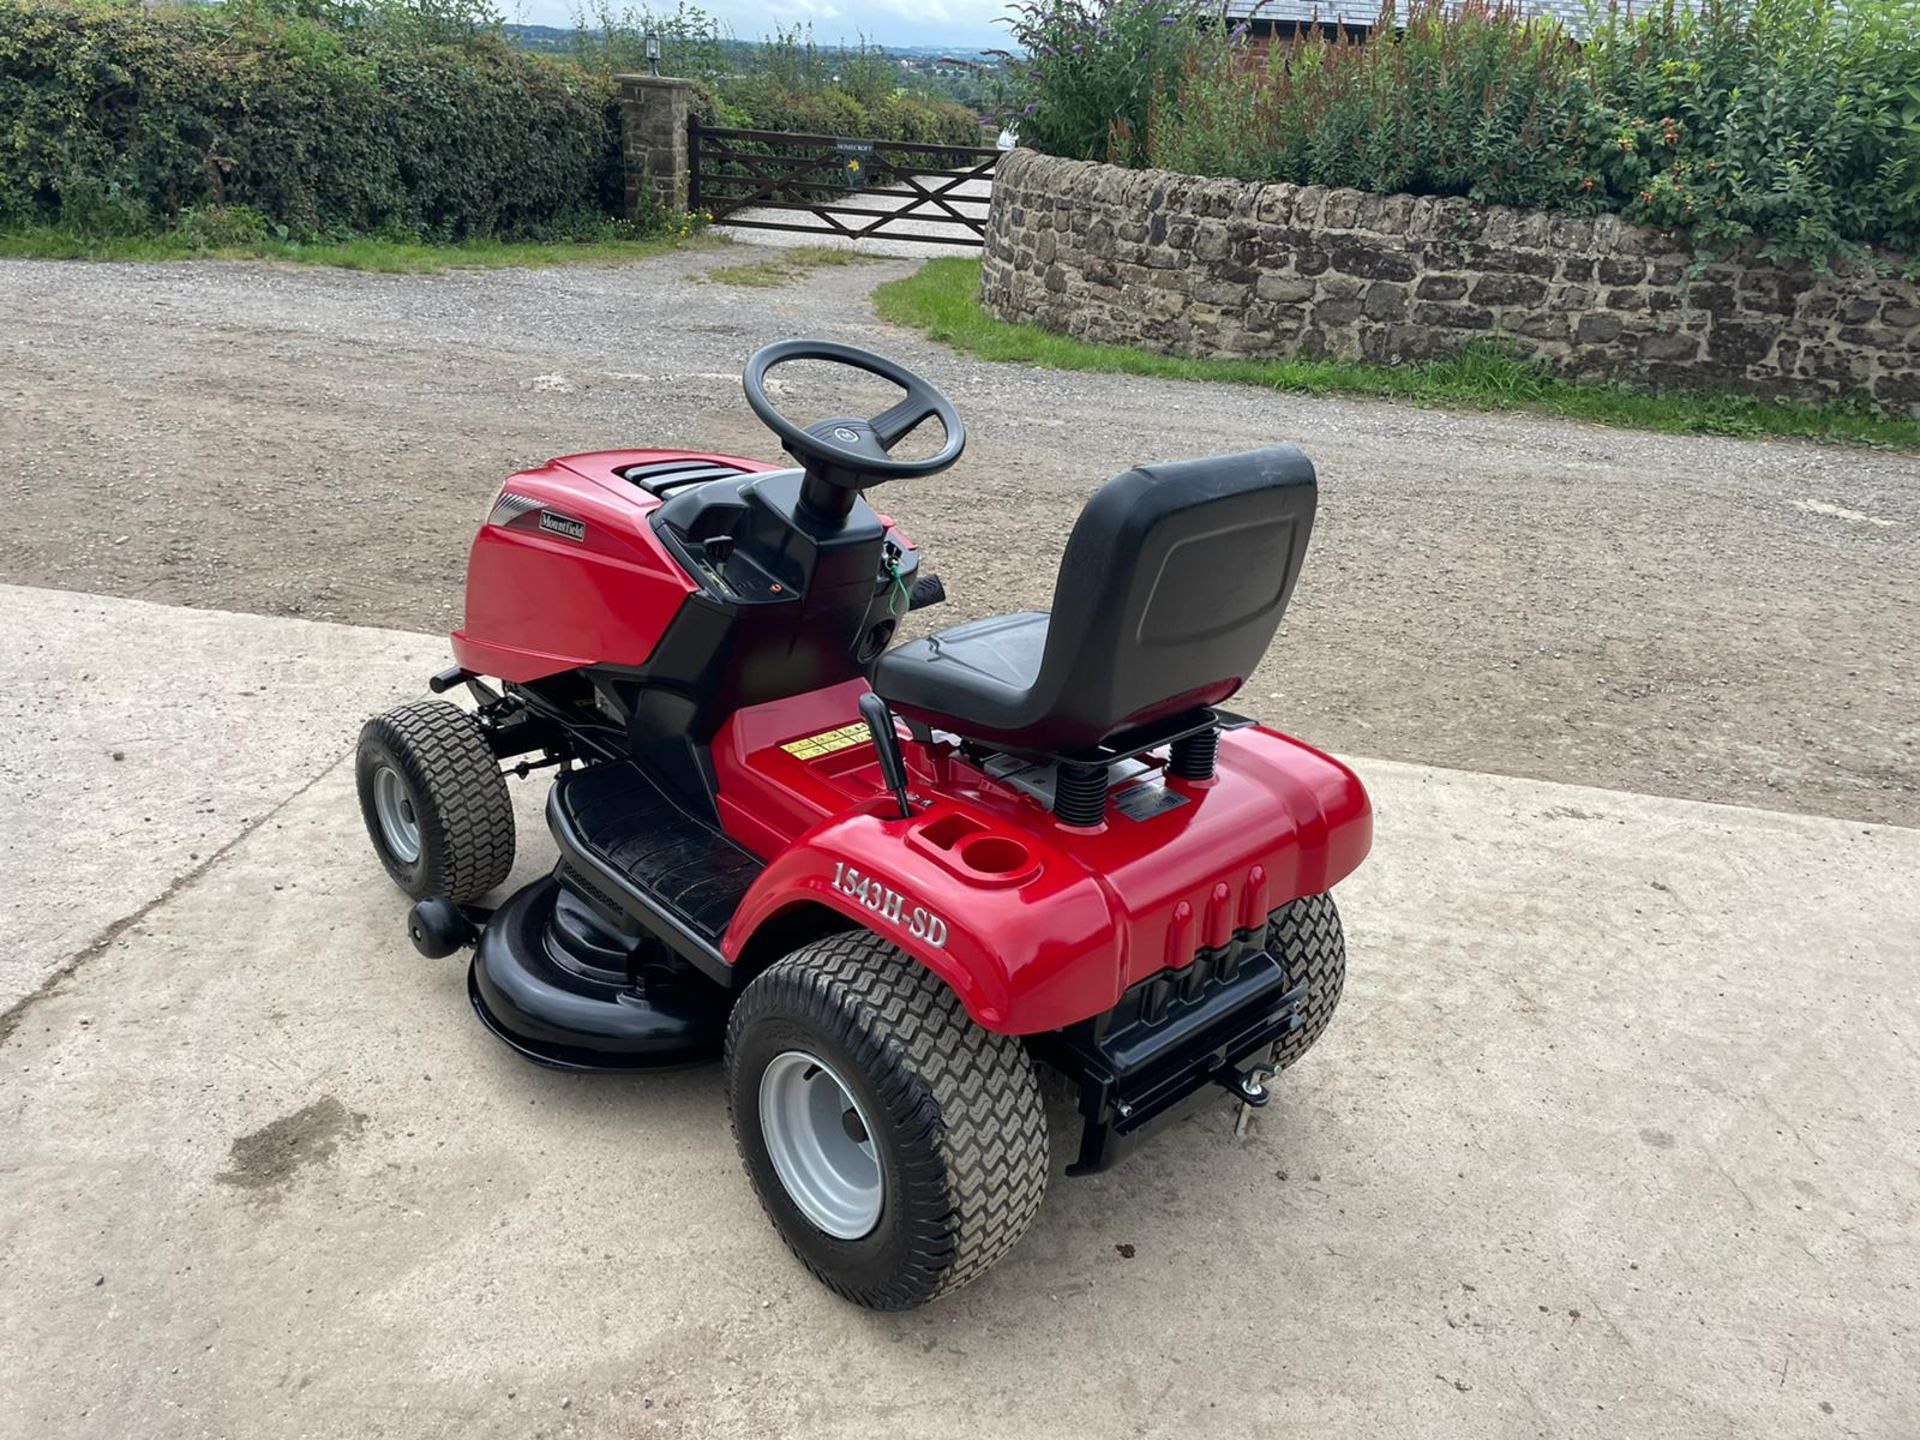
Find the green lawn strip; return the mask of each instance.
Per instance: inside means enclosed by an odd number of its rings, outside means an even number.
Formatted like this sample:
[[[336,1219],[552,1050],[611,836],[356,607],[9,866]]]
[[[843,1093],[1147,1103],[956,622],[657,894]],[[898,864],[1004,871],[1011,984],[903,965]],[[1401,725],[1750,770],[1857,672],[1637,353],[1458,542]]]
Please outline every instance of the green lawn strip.
[[[1326,360],[1181,359],[1123,346],[1083,342],[1029,326],[1002,322],[987,315],[978,303],[979,260],[935,258],[910,277],[882,284],[873,292],[879,316],[988,361],[1021,362],[1060,369],[1240,383],[1296,393],[1361,395],[1436,407],[1523,410],[1660,433],[1798,437],[1920,452],[1920,422],[1884,415],[1861,401],[1798,406],[1722,391],[1656,395],[1622,383],[1575,383],[1556,378],[1543,367],[1500,351],[1497,342],[1478,344],[1447,360],[1392,367]]]
[[[117,261],[168,261],[194,259],[275,260],[385,273],[428,274],[466,268],[541,267],[570,264],[618,264],[658,255],[684,242],[675,236],[569,242],[510,242],[483,240],[441,244],[373,238],[307,244],[275,240],[208,246],[177,234],[106,238],[84,237],[56,227],[0,231],[0,258]]]
[[[722,267],[707,271],[704,278],[714,282],[749,288],[764,288],[783,285],[806,275],[816,268],[869,263],[879,258],[848,250],[811,245],[785,249],[763,260],[735,266]]]

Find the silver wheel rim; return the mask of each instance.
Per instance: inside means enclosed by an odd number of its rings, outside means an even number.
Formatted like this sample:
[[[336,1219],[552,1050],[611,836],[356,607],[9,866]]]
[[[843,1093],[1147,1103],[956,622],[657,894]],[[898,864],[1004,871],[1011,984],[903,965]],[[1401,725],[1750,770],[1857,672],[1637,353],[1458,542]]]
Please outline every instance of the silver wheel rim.
[[[835,1239],[856,1240],[872,1232],[879,1222],[884,1200],[883,1179],[871,1125],[850,1089],[831,1067],[811,1054],[791,1049],[775,1057],[762,1073],[759,1089],[759,1114],[763,1138],[775,1171],[792,1202],[812,1224]]]
[[[373,786],[375,810],[386,846],[399,861],[408,864],[415,862],[420,856],[420,839],[418,823],[410,796],[400,775],[390,766],[382,766],[376,772]]]

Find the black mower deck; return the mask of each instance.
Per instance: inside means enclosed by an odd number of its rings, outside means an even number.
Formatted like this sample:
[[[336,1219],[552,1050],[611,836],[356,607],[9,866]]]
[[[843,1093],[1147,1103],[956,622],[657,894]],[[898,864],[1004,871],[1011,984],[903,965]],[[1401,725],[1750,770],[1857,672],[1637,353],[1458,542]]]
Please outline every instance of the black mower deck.
[[[489,1028],[523,1054],[545,1065],[584,1069],[668,1068],[712,1059],[719,1054],[733,973],[719,950],[720,937],[763,863],[667,798],[637,762],[608,761],[559,776],[549,797],[548,820],[562,855],[557,872],[514,895],[482,930],[469,980],[473,1004]]]
[[[551,878],[543,878],[517,892],[494,914],[481,932],[469,974],[469,996],[481,1020],[501,1039],[531,1060],[555,1068],[601,1070],[673,1068],[710,1061],[720,1054],[728,1005],[726,994],[676,960],[663,963],[664,951],[627,948]]]

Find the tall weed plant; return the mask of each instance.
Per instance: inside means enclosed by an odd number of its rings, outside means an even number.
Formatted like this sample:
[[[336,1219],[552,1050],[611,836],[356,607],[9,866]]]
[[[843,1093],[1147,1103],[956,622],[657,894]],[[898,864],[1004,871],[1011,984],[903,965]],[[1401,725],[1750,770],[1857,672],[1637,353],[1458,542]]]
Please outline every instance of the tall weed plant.
[[[1012,6],[1008,24],[1020,52],[1004,52],[1016,94],[1008,118],[1023,141],[1051,154],[1134,166],[1151,163],[1148,133],[1157,97],[1177,92],[1183,69],[1203,57],[1217,64],[1221,48],[1209,42],[1207,29],[1220,7],[1202,0],[1029,0]]]
[[[1577,142],[1592,93],[1567,36],[1552,21],[1532,21],[1476,0],[1456,8],[1427,3],[1409,15],[1398,38],[1363,43],[1349,32],[1312,38],[1253,55],[1232,32],[1203,31],[1195,40],[1175,83],[1156,93],[1149,132],[1148,162],[1165,168],[1251,179],[1348,186],[1369,190],[1467,196],[1489,203],[1598,208],[1592,186],[1583,189]]]

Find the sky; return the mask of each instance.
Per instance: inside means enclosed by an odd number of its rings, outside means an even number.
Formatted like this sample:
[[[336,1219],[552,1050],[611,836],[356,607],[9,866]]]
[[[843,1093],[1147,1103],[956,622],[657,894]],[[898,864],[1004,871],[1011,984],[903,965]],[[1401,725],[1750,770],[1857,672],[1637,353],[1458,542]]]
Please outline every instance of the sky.
[[[863,35],[875,42],[894,45],[949,45],[975,48],[1005,45],[1006,28],[993,22],[1006,12],[1007,0],[760,0],[702,0],[702,7],[719,16],[741,39],[757,39],[777,25],[812,24],[815,39],[824,43],[853,42]],[[572,25],[576,0],[500,0],[508,19],[564,27]],[[671,9],[671,0],[655,8]]]

